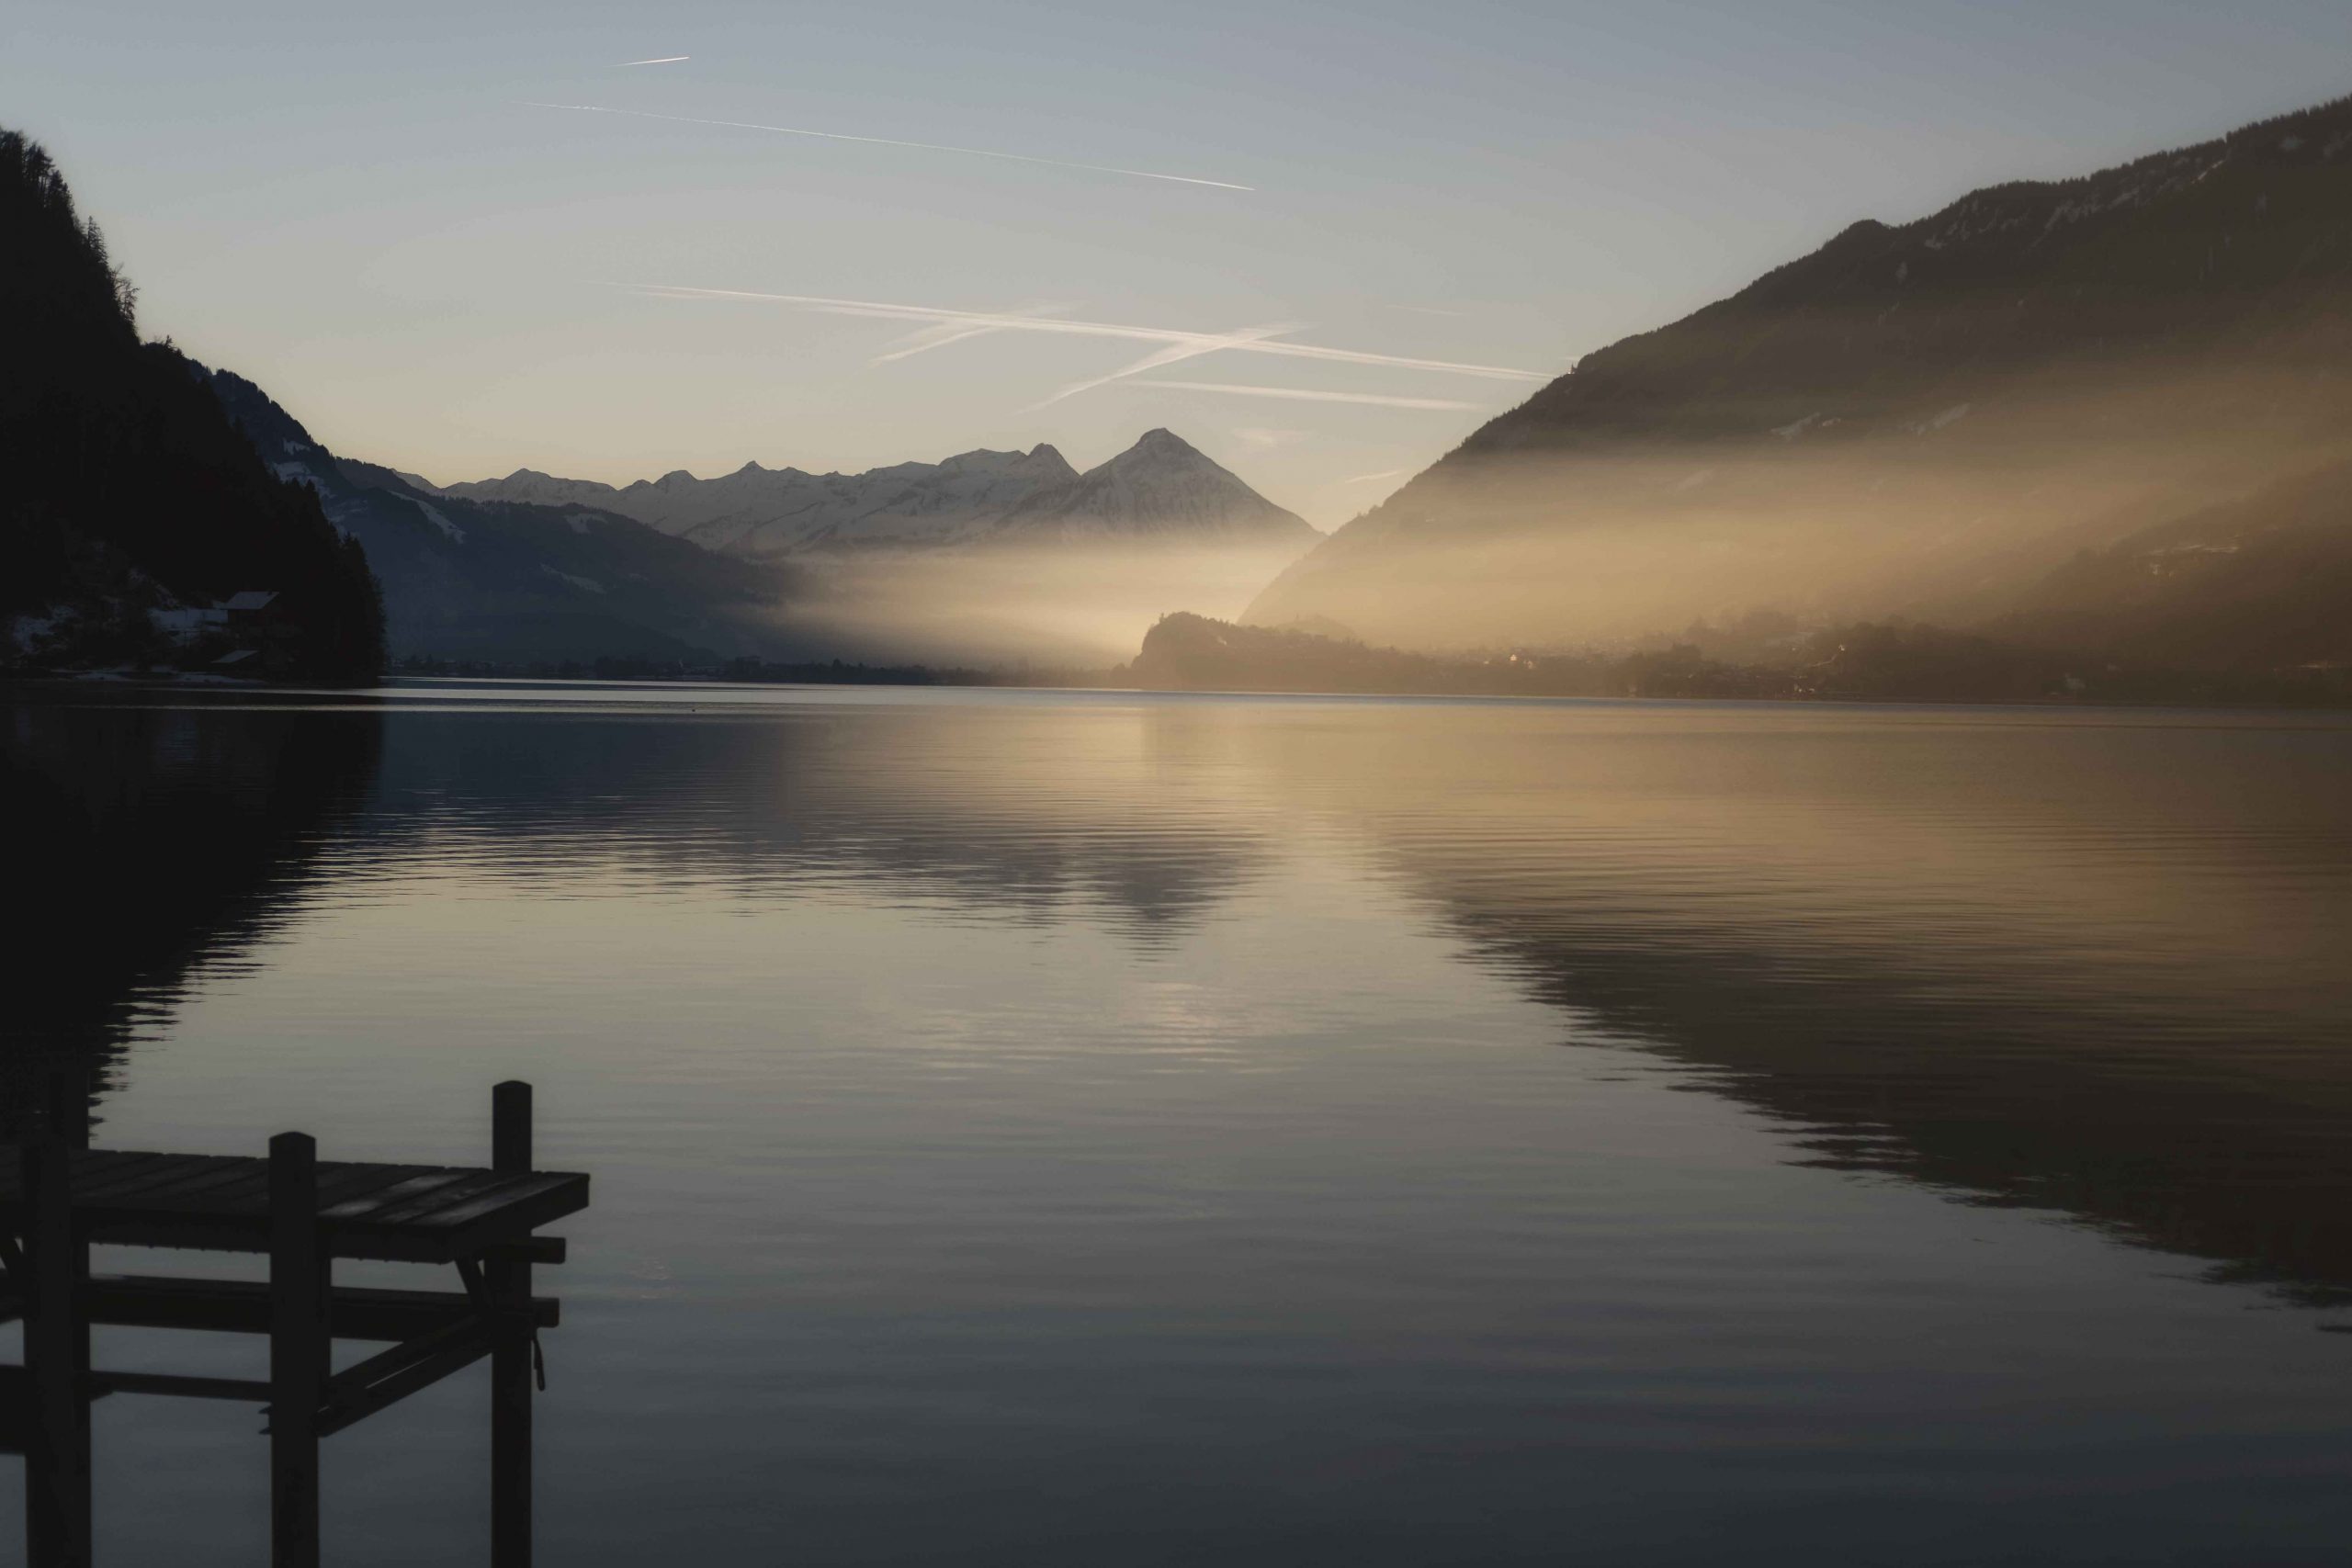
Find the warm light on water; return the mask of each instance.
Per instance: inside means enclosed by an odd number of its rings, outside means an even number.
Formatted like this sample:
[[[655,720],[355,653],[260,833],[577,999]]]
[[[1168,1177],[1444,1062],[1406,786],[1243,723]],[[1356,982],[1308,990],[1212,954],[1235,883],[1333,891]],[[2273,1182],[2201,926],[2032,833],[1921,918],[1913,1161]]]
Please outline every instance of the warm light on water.
[[[594,1173],[594,1206],[574,1223],[539,1423],[540,1560],[549,1563],[2335,1562],[2352,1523],[2350,1335],[2352,1159],[2352,722],[2328,716],[514,684],[409,683],[361,699],[50,698],[8,715],[11,767],[87,794],[99,832],[268,818],[281,828],[128,998],[94,998],[87,1027],[122,1043],[96,1138],[104,1146],[250,1153],[284,1127],[316,1133],[327,1157],[479,1160],[493,1080],[537,1085],[540,1164]],[[249,1409],[116,1395],[96,1406],[103,1560],[241,1564],[264,1551],[267,1465]],[[475,1561],[487,1513],[485,1390],[467,1374],[332,1442],[326,1477],[330,1559],[353,1565]],[[106,1365],[245,1368],[258,1347],[101,1330]]]

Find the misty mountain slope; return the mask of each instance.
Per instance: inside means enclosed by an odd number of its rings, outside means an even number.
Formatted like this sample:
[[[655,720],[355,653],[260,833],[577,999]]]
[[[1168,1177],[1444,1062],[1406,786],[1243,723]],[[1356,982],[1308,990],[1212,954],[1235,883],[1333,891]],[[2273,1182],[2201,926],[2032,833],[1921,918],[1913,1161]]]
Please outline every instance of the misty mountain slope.
[[[1994,626],[2004,634],[2039,643],[2198,666],[2272,669],[2301,665],[2352,669],[2352,462],[2271,485],[2253,496],[2136,533],[2103,550],[2084,552],[2050,574]]]
[[[773,617],[800,589],[797,577],[783,569],[720,557],[614,513],[586,507],[484,502],[422,489],[393,470],[334,456],[254,384],[224,370],[205,372],[210,389],[281,479],[314,487],[333,525],[363,542],[382,582],[391,646],[395,652],[512,660],[588,659],[607,655],[683,658],[707,654],[787,656],[807,651]]]
[[[1636,636],[1689,619],[1770,606],[1823,615],[1901,612],[1978,619],[2005,610],[2069,556],[2352,452],[2352,99],[2346,99],[2075,180],[1991,186],[1909,224],[1855,223],[1816,252],[1678,321],[1594,353],[1292,567],[1250,609],[1261,625],[1327,615],[1382,640],[1431,648]]]
[[[1303,548],[1317,536],[1303,520],[1264,500],[1240,479],[1166,430],[1154,430],[1122,454],[1081,475],[1049,444],[1024,453],[976,450],[933,463],[912,462],[847,475],[765,468],[754,462],[719,479],[701,479],[683,470],[618,488],[520,469],[504,479],[448,485],[441,493],[481,500],[598,506],[716,550],[757,560],[792,555],[951,548],[1006,543],[1290,543]]]

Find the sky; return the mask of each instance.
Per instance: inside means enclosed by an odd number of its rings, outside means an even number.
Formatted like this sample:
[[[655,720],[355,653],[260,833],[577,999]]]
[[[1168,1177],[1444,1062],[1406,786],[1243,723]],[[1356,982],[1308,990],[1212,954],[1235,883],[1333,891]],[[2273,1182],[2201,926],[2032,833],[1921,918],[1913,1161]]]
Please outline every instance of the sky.
[[[1344,522],[1582,355],[1695,310],[1864,217],[1905,221],[1985,183],[2077,174],[2352,91],[2352,7],[2340,0],[1554,0],[1549,4],[992,4],[987,0],[622,4],[186,5],[185,0],[11,0],[0,9],[0,121],[46,143],[138,287],[142,330],[257,381],[334,450],[453,482],[527,468],[610,481],[761,465],[829,471],[1051,442],[1083,468],[1164,424],[1322,527]]]

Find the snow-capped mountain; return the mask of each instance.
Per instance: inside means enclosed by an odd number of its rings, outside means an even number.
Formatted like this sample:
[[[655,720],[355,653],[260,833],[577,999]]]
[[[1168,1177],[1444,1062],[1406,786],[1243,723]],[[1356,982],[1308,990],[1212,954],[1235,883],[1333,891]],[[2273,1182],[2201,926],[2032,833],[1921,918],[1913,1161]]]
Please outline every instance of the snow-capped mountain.
[[[1237,477],[1167,429],[1148,431],[1131,448],[1070,481],[1033,492],[998,524],[994,536],[1026,541],[1115,539],[1156,542],[1180,540],[1217,543],[1312,543],[1319,536],[1300,518],[1265,500]]]
[[[974,450],[934,463],[910,462],[849,475],[766,468],[754,462],[725,476],[706,480],[682,470],[620,488],[522,469],[503,479],[448,485],[441,493],[471,499],[548,505],[589,505],[628,516],[719,552],[759,560],[800,554],[975,547],[1004,541],[1310,544],[1319,536],[1302,519],[1265,500],[1237,477],[1170,432],[1156,428],[1113,459],[1081,475],[1049,444],[1024,452]]]
[[[612,510],[540,491],[525,500],[486,501],[439,490],[405,474],[331,453],[263,389],[231,372],[197,372],[277,477],[315,489],[326,518],[345,536],[360,540],[381,585],[392,652],[514,660],[591,659],[609,654],[687,659],[750,654],[786,658],[808,653],[778,612],[790,604],[802,584],[791,569],[715,556]]]

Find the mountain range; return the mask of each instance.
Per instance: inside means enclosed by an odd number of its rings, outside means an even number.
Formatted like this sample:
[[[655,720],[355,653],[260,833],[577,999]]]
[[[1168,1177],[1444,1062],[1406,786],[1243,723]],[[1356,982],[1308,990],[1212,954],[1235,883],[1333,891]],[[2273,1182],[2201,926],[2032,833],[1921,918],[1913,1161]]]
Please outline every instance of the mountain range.
[[[366,679],[392,650],[520,662],[637,657],[1029,659],[1046,636],[1073,663],[1187,603],[1249,623],[1476,661],[1504,649],[1634,655],[1679,636],[1704,658],[1784,662],[1835,626],[1898,619],[2080,659],[2245,673],[2352,668],[2352,97],[2074,180],[1996,185],[1906,224],[1861,221],[1721,302],[1594,353],[1329,538],[1165,429],[1082,473],[1048,445],[827,475],[752,464],[710,480],[682,471],[618,487],[531,471],[449,486],[330,452],[258,386],[136,336],[130,290],[38,146],[0,134],[0,431],[13,479],[0,499],[0,664],[220,663],[304,679]],[[1886,647],[1908,659],[1938,641],[1898,635]],[[1216,633],[1216,659],[1230,663],[1244,642]]]
[[[394,652],[515,663],[590,661],[603,657],[689,662],[737,657],[786,661],[834,657],[946,660],[1071,653],[1069,643],[995,628],[981,638],[911,635],[919,619],[931,630],[978,607],[1049,621],[1074,599],[1111,601],[1146,587],[1129,552],[1095,552],[1089,546],[1253,547],[1265,554],[1259,579],[1320,536],[1169,431],[1153,430],[1120,455],[1081,475],[1047,445],[1027,453],[977,452],[850,475],[813,475],[752,465],[710,481],[681,472],[620,488],[519,469],[503,479],[448,485],[333,453],[258,387],[230,371],[199,372],[279,479],[314,488],[334,526],[363,544],[381,582]],[[1130,613],[1136,626],[1170,605],[1152,602]]]
[[[2113,630],[2143,655],[2164,657],[2177,628],[2184,658],[2226,663],[2352,661],[2352,514],[2342,477],[2352,442],[2352,97],[2074,180],[1996,185],[1902,225],[1865,220],[1717,304],[1593,353],[1288,568],[1246,612],[1252,625],[1336,624],[1376,643],[1438,650],[1626,643],[1706,618],[1788,611],[1811,624],[1892,614],[2083,643]]]
[[[476,501],[595,508],[639,521],[713,550],[752,560],[856,552],[1026,545],[1138,544],[1308,546],[1320,536],[1302,519],[1265,500],[1236,476],[1167,429],[1153,429],[1115,457],[1080,474],[1052,445],[1025,451],[974,450],[933,463],[909,462],[853,474],[765,468],[754,461],[725,476],[704,480],[684,470],[619,487],[520,468],[502,479],[449,484],[436,493]]]
[[[807,588],[798,575],[784,568],[720,557],[619,514],[586,506],[488,502],[442,494],[407,475],[332,453],[256,385],[231,372],[198,369],[209,388],[279,479],[312,489],[332,525],[363,545],[383,587],[390,647],[395,653],[506,661],[587,660],[607,656],[669,660],[718,656],[797,657],[811,651],[791,628],[786,610]]]

